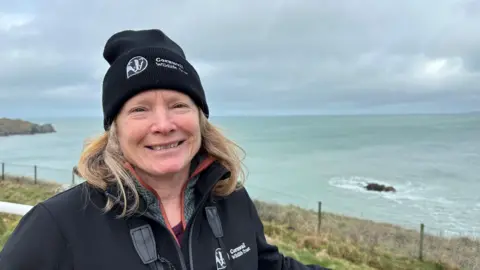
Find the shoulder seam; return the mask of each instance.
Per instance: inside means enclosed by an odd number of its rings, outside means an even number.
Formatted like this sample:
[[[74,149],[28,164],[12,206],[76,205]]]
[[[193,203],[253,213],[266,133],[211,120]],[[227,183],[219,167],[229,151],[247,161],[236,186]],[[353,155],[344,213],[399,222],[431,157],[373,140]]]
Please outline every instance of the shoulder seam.
[[[84,183],[80,183],[80,184],[75,185],[69,188],[55,194],[48,199],[52,199],[55,198],[63,194],[73,192],[78,188],[82,188],[79,186],[83,186],[82,184]]]
[[[61,227],[57,221],[55,217],[47,206],[42,202],[41,202],[37,204],[39,205],[38,206],[44,209],[48,214],[57,228],[61,236],[65,243],[65,245],[68,249],[70,246],[70,245]]]

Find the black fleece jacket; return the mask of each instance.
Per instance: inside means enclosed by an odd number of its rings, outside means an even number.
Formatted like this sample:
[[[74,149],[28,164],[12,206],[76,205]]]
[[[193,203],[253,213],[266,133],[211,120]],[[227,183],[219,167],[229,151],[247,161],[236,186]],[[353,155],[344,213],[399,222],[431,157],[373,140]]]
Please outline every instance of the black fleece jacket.
[[[219,269],[252,270],[256,269],[269,270],[289,269],[293,270],[312,269],[328,269],[318,266],[306,266],[291,258],[282,255],[275,246],[268,244],[265,238],[263,226],[252,201],[245,189],[241,189],[224,198],[218,198],[211,195],[213,185],[224,178],[228,172],[219,163],[215,162],[202,173],[195,187],[198,197],[193,218],[189,221],[180,245],[178,245],[172,233],[162,224],[144,214],[126,218],[116,218],[120,207],[104,214],[101,209],[105,204],[107,196],[104,191],[92,188],[85,183],[76,186],[34,206],[21,220],[0,254],[0,270],[128,270],[155,269],[202,270]]]

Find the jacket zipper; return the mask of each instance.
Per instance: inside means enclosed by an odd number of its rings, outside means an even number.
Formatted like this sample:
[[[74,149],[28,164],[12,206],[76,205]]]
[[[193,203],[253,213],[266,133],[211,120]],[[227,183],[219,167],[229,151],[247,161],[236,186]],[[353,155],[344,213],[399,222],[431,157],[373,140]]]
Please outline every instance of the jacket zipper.
[[[204,207],[207,200],[211,195],[211,192],[215,186],[218,182],[219,181],[215,181],[207,190],[206,194],[204,195],[197,208],[194,214],[192,221],[190,225],[188,237],[188,255],[190,267],[190,270],[194,270],[193,256],[192,243],[193,234],[194,230],[195,222],[200,212]],[[220,179],[223,174],[218,178]]]
[[[204,196],[199,204],[199,206],[196,211],[192,220],[188,237],[188,251],[190,267],[190,270],[194,270],[193,258],[192,241],[194,228],[195,222],[200,211],[203,207],[205,202],[210,195],[211,189],[212,189],[214,185],[208,190],[207,195]]]
[[[177,253],[178,257],[179,256],[181,267],[182,270],[188,270],[186,266],[186,261],[185,263],[184,257],[181,251],[180,247],[177,242],[174,235],[171,234],[167,227],[161,223],[148,213],[144,213],[144,216],[149,218],[156,222],[166,229],[169,233],[171,240],[173,240]]]
[[[194,216],[190,225],[190,229],[188,237],[188,251],[190,266],[190,270],[194,270],[193,258],[192,241],[195,222],[199,213],[201,209],[203,209],[205,203],[211,194],[212,189],[214,188],[218,181],[215,181],[208,189],[208,190],[200,202],[194,214]],[[175,238],[175,237],[165,225],[159,222],[153,217],[150,214],[146,213],[144,215],[148,217],[158,223],[168,231],[170,236],[173,241],[178,255],[180,260],[182,270],[188,270],[186,264],[185,259],[180,247]]]
[[[188,239],[188,245],[187,249],[189,254],[190,270],[194,270],[193,262],[193,258],[192,241],[194,225],[199,212],[202,207],[203,209],[204,204],[211,194],[212,189],[214,188],[218,181],[214,181],[214,182],[208,189],[206,193],[200,202],[194,214],[194,216],[190,225],[190,229]],[[166,226],[157,220],[147,212],[148,213],[143,213],[144,216],[158,223],[165,229],[168,231],[171,239],[174,243],[180,262],[182,270],[188,270],[185,260],[184,256],[178,243],[175,237]],[[108,195],[112,197],[115,198],[115,197],[107,192],[107,196]],[[218,178],[220,179],[224,174],[223,174]]]
[[[196,213],[193,219],[192,225],[191,229],[189,233],[188,246],[189,258],[190,266],[190,270],[194,270],[193,261],[192,241],[192,238],[194,226],[197,215],[197,213]]]

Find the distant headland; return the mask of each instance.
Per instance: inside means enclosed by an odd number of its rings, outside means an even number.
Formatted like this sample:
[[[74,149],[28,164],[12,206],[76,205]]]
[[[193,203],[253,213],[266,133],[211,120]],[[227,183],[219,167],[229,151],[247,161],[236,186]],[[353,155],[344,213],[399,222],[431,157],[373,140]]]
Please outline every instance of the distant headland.
[[[19,119],[0,118],[0,136],[21,135],[43,134],[44,133],[52,133],[56,132],[52,124],[42,124],[42,125],[34,123]]]

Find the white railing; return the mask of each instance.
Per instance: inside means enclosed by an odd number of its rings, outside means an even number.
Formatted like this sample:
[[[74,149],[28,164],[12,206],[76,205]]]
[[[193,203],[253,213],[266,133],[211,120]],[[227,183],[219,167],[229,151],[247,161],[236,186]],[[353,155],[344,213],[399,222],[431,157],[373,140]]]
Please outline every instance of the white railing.
[[[0,201],[0,213],[12,214],[24,216],[33,206],[29,205],[20,204],[7,202]]]

